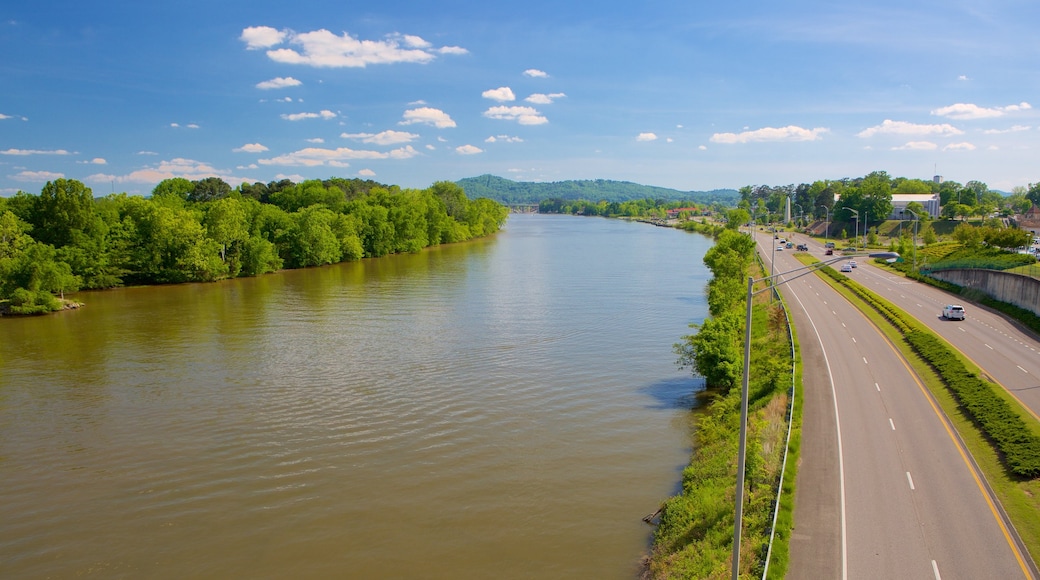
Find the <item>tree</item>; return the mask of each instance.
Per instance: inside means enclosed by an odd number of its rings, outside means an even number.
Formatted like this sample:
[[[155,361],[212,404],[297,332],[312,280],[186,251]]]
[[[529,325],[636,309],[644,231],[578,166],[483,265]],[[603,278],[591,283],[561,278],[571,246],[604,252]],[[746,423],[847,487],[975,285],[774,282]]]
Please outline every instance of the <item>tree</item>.
[[[727,215],[727,221],[726,228],[734,230],[745,224],[749,223],[750,219],[750,213],[745,209],[738,208],[729,211]]]
[[[193,187],[187,198],[189,201],[198,202],[203,202],[212,201],[226,197],[233,189],[219,177],[208,177],[203,179],[193,182]]]
[[[241,200],[234,197],[226,197],[213,202],[207,206],[203,223],[206,227],[208,236],[220,245],[220,256],[222,261],[227,262],[227,250],[230,245],[244,240],[248,237],[246,210]]]
[[[953,234],[954,239],[963,245],[968,248],[977,248],[983,240],[983,237],[981,229],[966,223],[961,223],[954,229]]]
[[[62,178],[47,183],[43,188],[37,200],[33,214],[33,235],[36,240],[58,247],[73,244],[78,236],[93,234],[90,230],[100,227],[94,218],[94,201],[92,191],[81,182]]]
[[[195,187],[194,183],[183,177],[165,179],[155,186],[152,191],[152,198],[157,200],[164,199],[187,201]]]
[[[887,174],[883,172],[873,172],[865,178],[859,188],[863,198],[860,213],[860,218],[863,222],[864,227],[868,224],[870,219],[885,219],[892,211],[892,192]]]
[[[1040,182],[1035,183],[1029,183],[1027,191],[1025,195],[1028,200],[1035,206],[1040,206]]]
[[[1017,228],[996,228],[988,227],[983,230],[984,241],[989,245],[1006,249],[1011,249],[1029,246],[1033,236],[1031,232]]]

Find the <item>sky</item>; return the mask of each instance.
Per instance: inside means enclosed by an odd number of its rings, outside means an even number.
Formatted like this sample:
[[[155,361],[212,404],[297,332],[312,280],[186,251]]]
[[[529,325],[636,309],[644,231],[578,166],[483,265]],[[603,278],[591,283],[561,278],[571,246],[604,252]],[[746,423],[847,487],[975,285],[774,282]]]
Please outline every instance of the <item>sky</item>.
[[[878,169],[896,177],[982,182],[1001,192],[1040,181],[1040,4],[1034,0],[769,1],[505,2],[303,1],[293,2],[181,0],[177,2],[43,1],[6,3],[0,11],[0,194],[39,193],[48,181],[63,178],[82,180],[97,196],[123,192],[147,196],[161,179],[219,177],[229,183],[357,177],[412,189],[487,173],[523,182],[605,178],[691,191],[860,177]]]

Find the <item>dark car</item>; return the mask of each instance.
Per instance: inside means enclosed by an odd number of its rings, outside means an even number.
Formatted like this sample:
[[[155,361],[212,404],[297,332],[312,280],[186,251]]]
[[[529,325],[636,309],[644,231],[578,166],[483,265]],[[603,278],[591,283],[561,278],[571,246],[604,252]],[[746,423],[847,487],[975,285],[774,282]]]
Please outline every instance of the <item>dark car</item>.
[[[808,246],[805,244],[798,244],[796,249],[798,250],[796,251],[801,251],[805,252],[808,251]]]
[[[825,250],[825,255],[829,255],[827,256],[833,255],[834,251],[833,249],[829,248]]]

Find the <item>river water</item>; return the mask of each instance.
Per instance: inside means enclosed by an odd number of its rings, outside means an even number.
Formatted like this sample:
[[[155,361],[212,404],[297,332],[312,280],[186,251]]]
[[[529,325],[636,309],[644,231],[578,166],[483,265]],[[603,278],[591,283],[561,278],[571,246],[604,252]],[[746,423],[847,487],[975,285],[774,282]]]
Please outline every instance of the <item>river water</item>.
[[[671,346],[706,316],[704,254],[712,241],[699,235],[623,221],[565,216],[513,215],[502,232],[492,238],[405,255],[209,284],[122,289],[78,295],[86,307],[48,317],[0,319],[0,578],[215,578],[634,578],[653,529],[640,520],[675,492],[690,451],[690,410],[699,382],[677,368]]]

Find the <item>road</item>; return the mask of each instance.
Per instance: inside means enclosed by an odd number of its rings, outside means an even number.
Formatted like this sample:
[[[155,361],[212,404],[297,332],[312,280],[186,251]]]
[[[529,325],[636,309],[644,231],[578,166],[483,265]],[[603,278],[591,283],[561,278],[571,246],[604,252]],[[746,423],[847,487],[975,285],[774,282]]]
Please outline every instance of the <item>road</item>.
[[[792,311],[805,362],[802,457],[795,501],[795,528],[792,535],[790,578],[1032,578],[1031,573],[963,448],[928,393],[886,338],[852,305],[815,276],[803,276],[780,287]],[[787,251],[776,253],[775,273],[793,270],[802,266]],[[774,256],[771,234],[760,237],[767,262]]]
[[[957,298],[937,288],[909,280],[868,264],[862,269],[858,268],[853,277],[863,285],[921,321],[981,368],[990,379],[1004,388],[1022,403],[1034,417],[1040,420],[1040,345],[1035,336],[998,314],[970,304],[964,304]],[[940,317],[942,306],[951,303],[965,305],[967,316],[965,321],[947,321]]]

